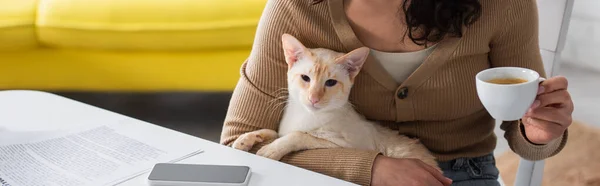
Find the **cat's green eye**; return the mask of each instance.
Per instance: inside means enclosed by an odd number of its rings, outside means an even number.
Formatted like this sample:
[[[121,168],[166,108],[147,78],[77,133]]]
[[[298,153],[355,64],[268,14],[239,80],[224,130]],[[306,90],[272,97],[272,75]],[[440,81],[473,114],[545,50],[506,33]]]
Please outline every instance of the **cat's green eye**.
[[[310,82],[310,78],[309,77],[305,75],[301,75],[301,78],[306,82]]]
[[[330,79],[325,82],[325,86],[330,87],[332,87],[336,85],[337,83],[337,81],[332,79]]]

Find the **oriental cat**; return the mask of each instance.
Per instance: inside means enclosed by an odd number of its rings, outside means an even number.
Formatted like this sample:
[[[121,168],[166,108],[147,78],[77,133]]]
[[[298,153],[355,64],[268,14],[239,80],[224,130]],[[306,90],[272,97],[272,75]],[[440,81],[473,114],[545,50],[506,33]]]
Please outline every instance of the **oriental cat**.
[[[279,160],[286,154],[296,151],[323,148],[351,148],[378,151],[387,157],[402,158],[416,158],[440,171],[435,159],[424,145],[417,140],[399,134],[395,131],[379,125],[366,119],[355,111],[348,98],[356,76],[360,71],[369,53],[369,49],[364,47],[356,49],[348,53],[341,53],[321,48],[306,48],[301,42],[291,35],[285,34],[281,37],[286,62],[288,66],[287,78],[288,84],[288,92],[287,103],[278,131],[263,129],[246,133],[235,140],[232,147],[241,150],[248,151],[256,144],[268,140],[276,139],[274,141],[258,150],[257,155]]]

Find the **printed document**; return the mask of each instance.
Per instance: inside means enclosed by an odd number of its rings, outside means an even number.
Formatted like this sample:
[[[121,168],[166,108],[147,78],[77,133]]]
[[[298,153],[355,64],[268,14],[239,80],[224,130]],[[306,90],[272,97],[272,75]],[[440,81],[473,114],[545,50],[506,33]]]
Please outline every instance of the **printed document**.
[[[200,149],[186,143],[194,137],[149,124],[131,123],[130,121],[111,125],[104,125],[84,128],[52,135],[43,134],[37,135],[15,135],[11,136],[10,131],[0,131],[0,186],[74,186],[97,185],[114,185],[128,180],[151,170],[155,163],[176,162],[185,158],[201,153]]]

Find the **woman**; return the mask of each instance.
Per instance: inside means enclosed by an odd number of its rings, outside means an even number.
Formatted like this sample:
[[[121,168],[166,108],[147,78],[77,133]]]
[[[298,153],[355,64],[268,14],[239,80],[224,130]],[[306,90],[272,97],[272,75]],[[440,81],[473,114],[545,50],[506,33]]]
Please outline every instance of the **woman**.
[[[368,118],[397,130],[402,134],[418,138],[433,152],[440,162],[444,175],[430,171],[429,167],[416,160],[387,158],[375,152],[350,149],[322,149],[301,151],[288,155],[281,161],[360,184],[378,186],[399,185],[453,185],[497,185],[498,172],[492,154],[497,139],[493,132],[495,122],[482,106],[476,94],[474,79],[476,73],[487,68],[503,66],[515,66],[533,69],[545,76],[538,46],[538,26],[536,0],[415,0],[409,1],[395,0],[272,0],[267,3],[258,28],[252,53],[242,67],[240,80],[233,94],[223,130],[221,143],[229,145],[241,134],[263,128],[277,130],[283,107],[273,107],[273,100],[280,96],[281,89],[286,87],[286,66],[280,39],[282,34],[289,33],[311,48],[320,47],[345,52],[364,46],[372,49],[371,54],[357,78],[350,99],[357,109]],[[558,153],[566,143],[573,105],[567,90],[567,79],[555,76],[542,83],[537,99],[528,113],[519,121],[504,122],[501,127],[512,150],[526,159],[538,160],[550,157]]]

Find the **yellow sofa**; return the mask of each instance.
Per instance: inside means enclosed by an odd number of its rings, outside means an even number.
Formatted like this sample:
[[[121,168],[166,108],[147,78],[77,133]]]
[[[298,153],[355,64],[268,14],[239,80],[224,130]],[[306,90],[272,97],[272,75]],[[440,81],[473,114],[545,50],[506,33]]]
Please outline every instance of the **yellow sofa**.
[[[236,0],[232,1],[216,0],[0,0],[0,89],[34,89],[38,90],[67,91],[231,91],[239,78],[239,68],[249,54],[257,23],[267,0]]]

